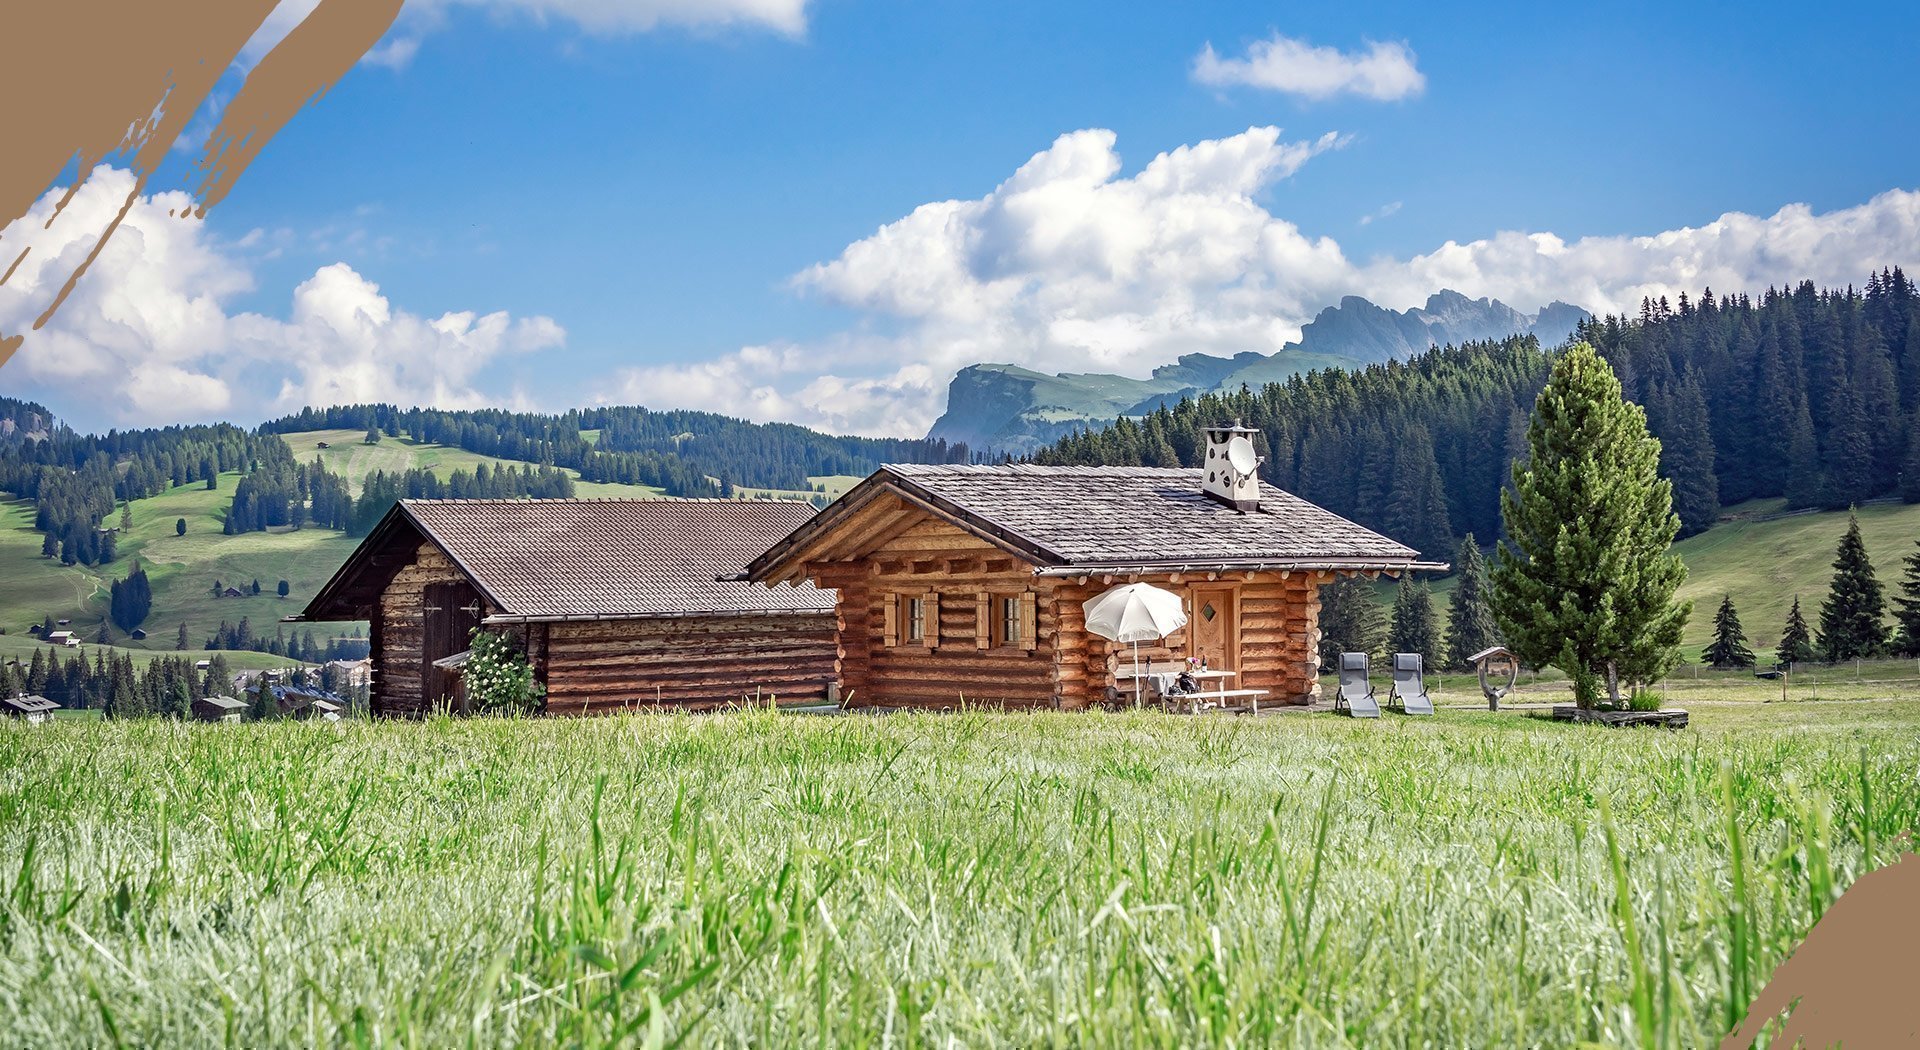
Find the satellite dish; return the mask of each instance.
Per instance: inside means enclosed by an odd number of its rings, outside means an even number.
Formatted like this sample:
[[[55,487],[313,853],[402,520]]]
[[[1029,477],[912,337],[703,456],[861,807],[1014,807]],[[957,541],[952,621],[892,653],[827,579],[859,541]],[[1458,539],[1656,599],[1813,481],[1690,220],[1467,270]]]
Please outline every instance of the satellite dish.
[[[1230,444],[1228,451],[1229,464],[1237,476],[1237,480],[1243,481],[1253,476],[1261,460],[1254,454],[1251,444],[1244,441],[1236,441]]]

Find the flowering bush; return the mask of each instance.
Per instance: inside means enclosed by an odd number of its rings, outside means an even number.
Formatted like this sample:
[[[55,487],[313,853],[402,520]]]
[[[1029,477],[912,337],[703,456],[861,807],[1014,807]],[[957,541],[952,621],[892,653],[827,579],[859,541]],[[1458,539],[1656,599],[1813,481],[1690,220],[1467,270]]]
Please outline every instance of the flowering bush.
[[[463,681],[468,698],[478,710],[502,714],[532,714],[542,709],[545,690],[534,678],[533,666],[527,656],[508,638],[495,632],[475,632],[470,649],[470,655],[463,669]]]

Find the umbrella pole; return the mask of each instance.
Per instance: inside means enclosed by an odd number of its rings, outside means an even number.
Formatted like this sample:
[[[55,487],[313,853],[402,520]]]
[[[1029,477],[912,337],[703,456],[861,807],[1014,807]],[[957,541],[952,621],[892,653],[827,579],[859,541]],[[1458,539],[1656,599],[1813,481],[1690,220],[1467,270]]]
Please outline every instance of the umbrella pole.
[[[1138,641],[1132,642],[1134,662],[1134,678],[1136,689],[1136,710],[1142,709],[1142,684],[1140,674],[1140,668],[1138,648]]]

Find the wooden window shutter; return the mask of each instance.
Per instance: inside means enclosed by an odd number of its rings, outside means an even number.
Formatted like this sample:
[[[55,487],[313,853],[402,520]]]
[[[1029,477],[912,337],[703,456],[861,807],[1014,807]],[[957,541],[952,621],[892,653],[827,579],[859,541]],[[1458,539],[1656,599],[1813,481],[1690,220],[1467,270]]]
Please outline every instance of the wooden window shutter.
[[[1019,606],[1020,640],[1022,648],[1030,652],[1037,650],[1037,595],[1029,590],[1020,595]]]
[[[924,622],[922,642],[927,649],[937,649],[939,645],[940,627],[939,593],[930,592],[925,595],[923,609]]]
[[[883,603],[884,634],[883,639],[885,647],[897,647],[899,640],[899,625],[900,601],[898,597],[893,595],[888,595]]]
[[[975,638],[976,648],[980,650],[990,649],[992,642],[991,599],[987,592],[978,592],[976,596],[976,629]]]

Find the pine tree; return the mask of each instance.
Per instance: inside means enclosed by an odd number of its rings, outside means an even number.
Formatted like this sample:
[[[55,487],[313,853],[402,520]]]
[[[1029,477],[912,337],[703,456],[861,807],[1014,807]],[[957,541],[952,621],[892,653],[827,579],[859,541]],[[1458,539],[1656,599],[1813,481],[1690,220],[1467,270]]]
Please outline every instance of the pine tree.
[[[1657,681],[1678,661],[1677,649],[1691,606],[1674,598],[1686,568],[1669,550],[1680,523],[1672,511],[1671,485],[1658,474],[1659,443],[1647,433],[1643,411],[1623,398],[1619,380],[1590,345],[1575,342],[1559,356],[1538,399],[1528,431],[1529,459],[1514,468],[1514,488],[1501,499],[1508,541],[1501,543],[1492,577],[1496,620],[1509,647],[1529,666],[1557,665],[1571,676],[1578,706],[1591,709],[1604,691],[1614,704],[1621,702],[1621,684]]]
[[[1776,653],[1777,662],[1787,664],[1811,662],[1817,656],[1809,626],[1802,613],[1799,596],[1795,595]]]
[[[1746,637],[1730,594],[1724,596],[1714,618],[1715,638],[1703,653],[1702,660],[1715,668],[1726,669],[1753,667],[1756,659],[1746,643]]]
[[[1383,614],[1367,579],[1357,575],[1338,579],[1321,587],[1321,607],[1318,624],[1322,634],[1319,649],[1322,670],[1337,668],[1339,653],[1346,652],[1378,653],[1384,641],[1385,625]]]
[[[1794,413],[1787,422],[1787,460],[1784,493],[1791,508],[1799,509],[1819,506],[1822,497],[1824,475],[1807,400],[1802,393],[1795,400]]]
[[[1431,437],[1424,426],[1410,426],[1400,433],[1394,442],[1391,470],[1383,473],[1391,482],[1377,518],[1387,533],[1426,556],[1438,558],[1452,545],[1452,530],[1444,486],[1437,463]]]
[[[1393,609],[1389,646],[1394,653],[1419,653],[1422,657],[1424,666],[1435,669],[1438,665],[1438,634],[1429,590],[1424,583],[1415,582],[1413,572],[1402,573]]]
[[[1489,601],[1489,586],[1485,564],[1473,535],[1468,534],[1459,547],[1453,564],[1458,579],[1449,603],[1449,621],[1446,633],[1446,653],[1450,666],[1457,670],[1469,669],[1468,657],[1498,644],[1498,635]]]
[[[1906,567],[1898,594],[1894,599],[1896,610],[1895,616],[1900,625],[1899,648],[1903,655],[1920,657],[1920,549],[1916,549],[1903,561]],[[1920,548],[1920,541],[1916,541],[1916,548]]]
[[[1829,663],[1878,655],[1885,645],[1883,589],[1874,572],[1859,529],[1857,518],[1850,513],[1848,529],[1837,550],[1830,592],[1822,607],[1819,643],[1821,654]]]
[[[184,651],[191,648],[189,632],[188,627],[184,621],[179,626],[175,649]]]
[[[187,529],[187,520],[183,517],[176,520],[176,536],[185,536]]]
[[[1662,473],[1672,482],[1674,510],[1682,522],[1682,535],[1693,535],[1712,526],[1719,514],[1719,489],[1715,466],[1715,452],[1706,403],[1697,378],[1690,374],[1664,401],[1660,431]]]

